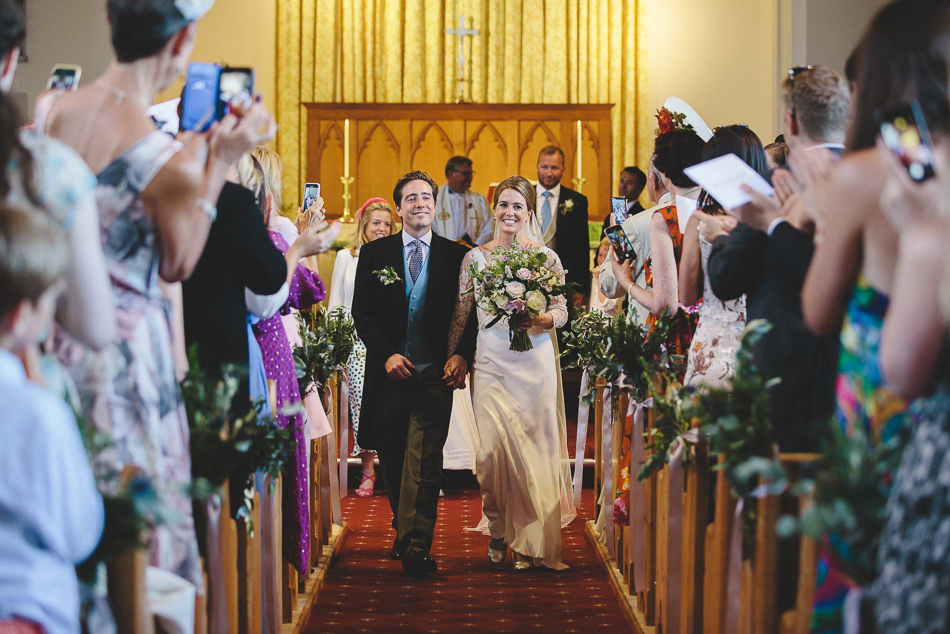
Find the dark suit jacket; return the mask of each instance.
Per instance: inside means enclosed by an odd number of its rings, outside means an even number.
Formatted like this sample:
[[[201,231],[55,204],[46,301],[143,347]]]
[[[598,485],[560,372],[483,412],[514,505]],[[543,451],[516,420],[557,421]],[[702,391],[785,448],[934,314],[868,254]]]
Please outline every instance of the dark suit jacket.
[[[376,240],[361,247],[354,288],[352,311],[358,334],[367,349],[365,373],[358,440],[360,448],[377,449],[373,427],[386,419],[385,403],[379,403],[377,396],[384,381],[391,381],[384,368],[386,360],[394,354],[403,354],[400,346],[407,332],[408,310],[404,282],[384,285],[373,272],[390,266],[403,278],[405,269],[402,231],[394,235]],[[433,234],[427,262],[429,276],[423,315],[427,343],[434,357],[434,364],[440,367],[446,362],[449,331],[459,291],[459,277],[462,261],[469,248]],[[457,350],[471,365],[474,354],[476,334],[475,310],[471,315]]]
[[[627,212],[627,217],[631,217],[645,210],[639,201],[635,201],[634,205],[629,208]],[[608,213],[604,219],[602,228],[601,241],[605,236],[606,229],[611,225],[611,213]]]
[[[837,363],[837,338],[818,339],[805,327],[801,306],[801,290],[813,253],[813,238],[786,223],[780,223],[771,236],[740,224],[730,236],[716,238],[708,262],[708,273],[713,291],[721,300],[731,300],[746,294],[748,320],[765,319],[774,327],[760,342],[755,352],[756,361],[766,378],[779,377],[782,381],[769,391],[775,437],[782,451],[816,451],[825,432],[824,422],[832,415],[834,408],[834,385]]]
[[[184,323],[187,346],[198,343],[199,362],[207,372],[217,373],[223,364],[230,363],[246,366],[248,362],[247,315],[244,292],[246,287],[259,294],[272,294],[277,292],[286,280],[287,270],[285,258],[270,239],[262,214],[249,190],[233,183],[226,183],[219,198],[217,206],[219,213],[211,228],[204,250],[192,275],[183,284]]]
[[[565,281],[577,283],[574,292],[587,293],[590,282],[590,248],[588,234],[588,197],[562,185],[560,191],[554,249],[567,272]],[[561,214],[560,210],[568,199],[574,201],[571,210]]]

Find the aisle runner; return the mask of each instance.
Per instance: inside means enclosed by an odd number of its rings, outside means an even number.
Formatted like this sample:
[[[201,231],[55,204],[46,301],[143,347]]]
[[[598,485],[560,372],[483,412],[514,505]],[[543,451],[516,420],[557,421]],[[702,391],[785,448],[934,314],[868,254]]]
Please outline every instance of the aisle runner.
[[[447,632],[470,631],[524,632],[588,632],[594,628],[609,628],[613,631],[627,631],[627,625],[608,584],[607,579],[584,535],[584,524],[592,511],[584,512],[562,532],[564,559],[571,569],[558,573],[545,570],[516,573],[511,569],[510,552],[502,566],[492,566],[486,557],[487,538],[478,533],[464,532],[462,527],[475,526],[480,516],[480,502],[476,491],[465,491],[441,499],[433,554],[440,566],[440,576],[426,580],[411,580],[403,574],[400,563],[387,559],[393,538],[389,505],[383,494],[364,500],[351,495],[343,500],[344,514],[353,531],[348,538],[335,567],[331,569],[304,632]],[[592,491],[585,490],[584,509],[593,509]]]

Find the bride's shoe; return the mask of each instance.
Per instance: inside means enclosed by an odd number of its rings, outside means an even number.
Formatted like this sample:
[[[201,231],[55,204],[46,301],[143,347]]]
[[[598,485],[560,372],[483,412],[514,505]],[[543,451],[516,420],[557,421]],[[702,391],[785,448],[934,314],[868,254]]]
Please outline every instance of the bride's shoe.
[[[488,546],[487,553],[488,558],[493,564],[501,564],[505,558],[507,551],[507,547],[503,539],[498,539],[492,538]]]
[[[512,551],[513,570],[518,571],[528,570],[534,568],[534,563],[532,559],[513,550]]]

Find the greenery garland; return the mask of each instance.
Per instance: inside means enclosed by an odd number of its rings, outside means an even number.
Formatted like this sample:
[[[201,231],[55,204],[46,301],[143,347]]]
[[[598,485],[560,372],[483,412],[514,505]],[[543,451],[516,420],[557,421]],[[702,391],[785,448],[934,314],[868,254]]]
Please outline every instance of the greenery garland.
[[[229,365],[223,366],[221,378],[211,380],[199,366],[195,346],[189,352],[189,371],[181,385],[182,392],[189,421],[193,484],[193,494],[200,499],[237,474],[247,474],[244,490],[244,498],[238,508],[236,518],[245,518],[251,531],[250,512],[253,506],[254,473],[259,471],[268,474],[274,481],[278,477],[284,464],[292,455],[294,440],[292,427],[281,429],[273,418],[261,416],[264,402],[259,398],[243,416],[237,416],[232,412],[234,396],[237,392],[241,374],[237,367]],[[300,404],[283,409],[281,413],[292,414],[300,412]]]
[[[344,368],[355,344],[357,336],[354,322],[350,314],[341,305],[331,310],[320,309],[312,312],[301,312],[297,314],[301,345],[294,348],[293,354],[299,389],[303,399],[314,390],[325,387],[335,371]]]

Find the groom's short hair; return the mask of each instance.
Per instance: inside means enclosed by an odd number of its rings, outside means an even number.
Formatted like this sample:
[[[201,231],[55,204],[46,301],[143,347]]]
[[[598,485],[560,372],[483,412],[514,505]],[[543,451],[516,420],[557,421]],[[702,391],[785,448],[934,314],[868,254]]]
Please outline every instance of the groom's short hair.
[[[427,172],[419,170],[413,170],[406,174],[398,180],[394,188],[393,195],[393,200],[397,208],[401,208],[402,190],[407,183],[416,180],[420,180],[424,181],[430,185],[432,192],[433,203],[437,201],[438,186],[431,176]]]

